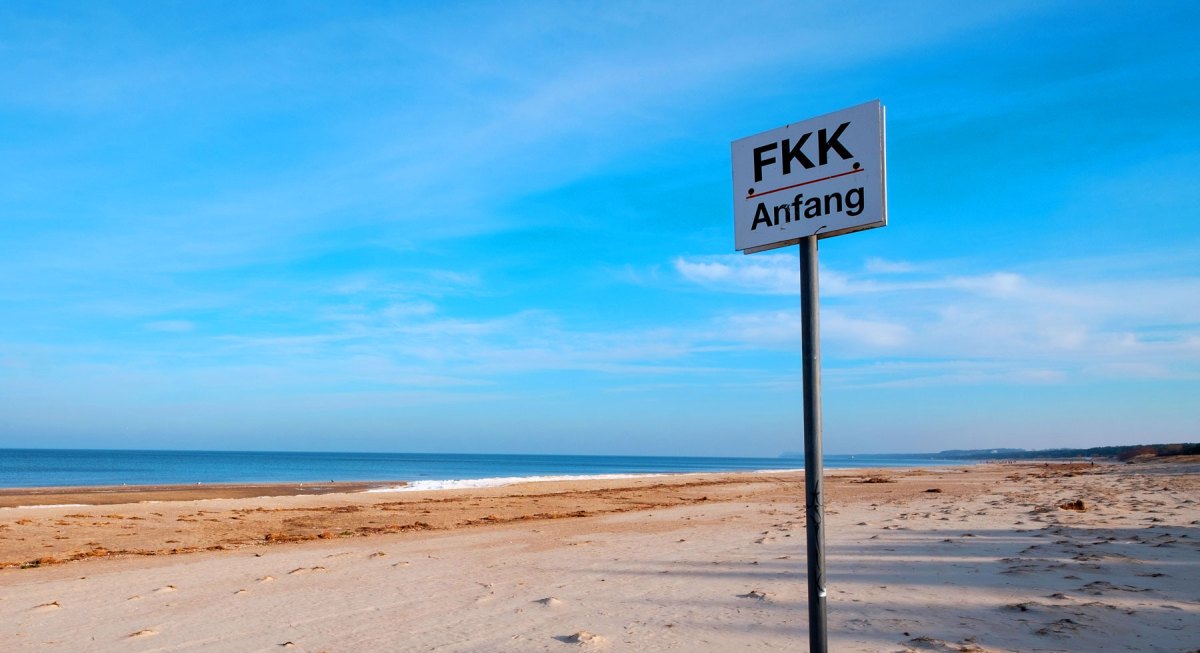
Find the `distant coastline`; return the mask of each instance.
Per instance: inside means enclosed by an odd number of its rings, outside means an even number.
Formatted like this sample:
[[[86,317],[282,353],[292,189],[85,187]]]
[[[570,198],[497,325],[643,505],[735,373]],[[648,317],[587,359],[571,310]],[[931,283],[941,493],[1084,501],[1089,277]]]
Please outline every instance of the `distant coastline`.
[[[1109,459],[1121,461],[1189,455],[1200,455],[1200,443],[1172,443],[1168,444],[1145,444],[1110,446],[1086,448],[1064,448],[1033,450],[1006,448],[963,450],[948,450],[929,455],[940,459],[972,461],[987,460],[1040,460],[1085,459]]]
[[[1200,455],[1200,443],[1172,443],[1170,444],[1145,444],[1097,447],[1082,449],[1063,448],[1039,450],[1006,449],[994,450],[955,450],[941,452],[939,455],[958,460],[991,460],[995,459],[1020,460],[1103,459],[1122,461],[1131,461],[1152,458],[1158,458],[1189,455]]]

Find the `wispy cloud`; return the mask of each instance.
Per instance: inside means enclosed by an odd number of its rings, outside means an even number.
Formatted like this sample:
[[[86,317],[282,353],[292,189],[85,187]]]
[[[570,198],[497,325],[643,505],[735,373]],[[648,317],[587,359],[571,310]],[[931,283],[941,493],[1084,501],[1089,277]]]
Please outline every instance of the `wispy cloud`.
[[[936,373],[938,382],[1018,380],[1045,382],[1135,378],[1200,378],[1200,305],[1181,298],[1200,296],[1200,277],[1181,276],[1133,281],[1121,279],[1090,279],[1067,266],[1060,266],[1060,277],[1036,276],[1005,270],[968,274],[955,273],[950,264],[916,266],[903,263],[869,261],[857,272],[822,269],[822,336],[838,360],[926,360],[939,362],[931,367],[906,367],[915,374]],[[771,255],[754,257],[722,256],[676,259],[675,268],[681,279],[720,293],[798,295],[798,271],[793,270],[794,256]],[[798,308],[781,311],[743,313],[728,319],[730,336],[763,346],[794,346],[799,330]],[[863,381],[876,372],[880,382],[892,383],[891,370],[863,363],[854,378]],[[948,374],[940,361],[956,360],[978,371],[966,375],[958,367]],[[985,372],[976,367],[988,361]]]

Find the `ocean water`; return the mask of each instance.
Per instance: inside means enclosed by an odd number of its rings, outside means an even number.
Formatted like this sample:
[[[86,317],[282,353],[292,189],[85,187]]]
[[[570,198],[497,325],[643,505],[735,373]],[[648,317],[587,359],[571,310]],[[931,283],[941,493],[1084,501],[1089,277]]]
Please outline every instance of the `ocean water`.
[[[477,487],[542,477],[619,476],[673,473],[803,469],[802,458],[675,457],[671,456],[602,456],[392,453],[264,452],[120,450],[0,449],[0,487],[98,486],[221,483],[322,482],[335,481],[392,481],[412,483],[412,488]],[[901,467],[967,463],[926,455],[829,455],[824,458],[825,468]]]

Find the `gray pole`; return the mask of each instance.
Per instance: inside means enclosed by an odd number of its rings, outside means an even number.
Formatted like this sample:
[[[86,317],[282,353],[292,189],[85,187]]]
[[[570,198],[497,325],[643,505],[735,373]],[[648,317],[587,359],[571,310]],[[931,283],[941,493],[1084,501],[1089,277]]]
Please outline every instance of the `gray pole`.
[[[810,653],[827,653],[826,590],[824,542],[823,470],[820,371],[820,349],[817,236],[801,238],[800,248],[802,332],[805,484],[806,488],[806,515],[808,603]]]

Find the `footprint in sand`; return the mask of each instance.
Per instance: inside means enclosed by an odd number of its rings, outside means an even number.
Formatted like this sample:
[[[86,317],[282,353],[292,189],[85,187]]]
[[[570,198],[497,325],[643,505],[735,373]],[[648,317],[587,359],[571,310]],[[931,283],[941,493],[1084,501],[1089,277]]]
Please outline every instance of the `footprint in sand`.
[[[291,575],[295,575],[319,571],[324,571],[327,569],[322,566],[315,566],[307,568],[303,567],[294,569],[288,573]]]
[[[563,643],[586,645],[599,645],[604,644],[606,640],[601,636],[585,631],[580,631],[571,635],[554,637]]]
[[[907,653],[926,652],[965,652],[969,651],[978,652],[983,652],[984,650],[976,645],[969,639],[960,644],[953,643],[938,639],[926,636],[920,636],[904,642]]]
[[[156,635],[159,633],[152,629],[144,629],[135,632],[128,635],[127,638],[141,638]]]
[[[759,590],[751,590],[745,594],[737,595],[739,598],[743,598],[766,602],[772,600],[773,595]]]
[[[546,598],[539,599],[533,602],[542,605],[549,608],[555,608],[563,605],[565,603],[563,601],[555,597],[544,597]]]
[[[495,593],[494,585],[491,583],[477,583],[486,593],[476,598],[476,603],[482,603],[491,601],[494,597]]]
[[[396,567],[405,567],[410,566],[411,563],[407,561],[402,561],[395,563],[391,566]]]
[[[33,607],[31,611],[41,613],[59,610],[62,606],[56,601],[46,603]]]
[[[154,593],[163,593],[174,592],[178,589],[173,585],[167,585],[162,587],[161,587],[154,590]]]
[[[1080,624],[1068,618],[1064,618],[1048,624],[1036,631],[1036,635],[1065,639],[1070,638],[1072,634],[1080,629]]]
[[[236,595],[247,593],[247,589],[240,589],[236,591],[233,593]]]
[[[275,581],[274,577],[268,575],[261,578],[257,579],[257,582],[261,583],[265,583]]]

